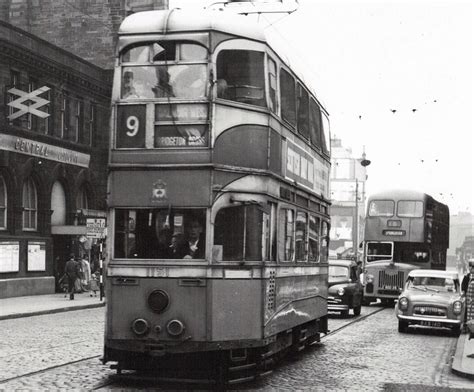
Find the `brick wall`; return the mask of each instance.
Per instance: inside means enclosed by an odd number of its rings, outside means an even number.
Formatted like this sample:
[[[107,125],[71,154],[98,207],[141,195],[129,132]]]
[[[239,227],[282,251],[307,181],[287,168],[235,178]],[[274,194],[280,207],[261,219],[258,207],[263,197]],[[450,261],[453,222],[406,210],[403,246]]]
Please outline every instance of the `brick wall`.
[[[168,0],[83,0],[79,1],[71,0],[1,0],[0,5],[0,19],[40,37],[93,63],[104,68],[113,68],[113,52],[117,31],[124,17],[132,13],[149,10],[168,8]]]

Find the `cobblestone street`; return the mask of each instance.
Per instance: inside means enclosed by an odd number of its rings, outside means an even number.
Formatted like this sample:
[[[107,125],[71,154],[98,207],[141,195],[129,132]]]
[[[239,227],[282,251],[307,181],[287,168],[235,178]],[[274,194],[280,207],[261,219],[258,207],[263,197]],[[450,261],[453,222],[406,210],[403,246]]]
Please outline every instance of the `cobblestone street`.
[[[332,333],[294,359],[285,360],[273,373],[260,382],[238,387],[244,390],[286,391],[299,390],[375,390],[399,391],[406,390],[449,390],[455,388],[474,389],[474,382],[453,375],[450,371],[449,361],[456,339],[447,334],[424,333],[414,332],[402,335],[397,332],[393,310],[374,307],[364,307],[360,317],[343,318],[332,314],[329,324]],[[8,391],[17,389],[38,390],[90,390],[104,385],[103,390],[115,390],[124,389],[124,385],[112,381],[108,378],[115,373],[100,362],[103,338],[104,308],[1,321],[2,335],[0,364],[1,380],[0,389]],[[143,383],[125,385],[130,390],[163,390],[168,387]]]

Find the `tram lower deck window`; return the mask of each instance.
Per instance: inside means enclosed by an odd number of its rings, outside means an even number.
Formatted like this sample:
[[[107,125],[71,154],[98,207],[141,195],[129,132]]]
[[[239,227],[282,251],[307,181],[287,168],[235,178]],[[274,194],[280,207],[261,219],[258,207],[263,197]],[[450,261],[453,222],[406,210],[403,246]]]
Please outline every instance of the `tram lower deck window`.
[[[161,209],[117,209],[115,215],[114,258],[167,259],[205,259],[206,239],[205,209],[175,209],[163,208]]]

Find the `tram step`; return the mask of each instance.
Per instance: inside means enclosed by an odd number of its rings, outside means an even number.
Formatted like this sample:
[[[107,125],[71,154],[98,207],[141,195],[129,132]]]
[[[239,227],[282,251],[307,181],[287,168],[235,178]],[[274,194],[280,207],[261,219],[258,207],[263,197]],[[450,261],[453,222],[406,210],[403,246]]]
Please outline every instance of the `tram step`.
[[[232,372],[234,372],[244,370],[251,369],[256,367],[256,363],[250,363],[248,364],[247,364],[236,366],[229,367],[229,371]]]
[[[228,384],[231,385],[239,384],[241,383],[245,383],[253,380],[257,377],[254,375],[251,376],[234,379],[232,379],[228,380]]]

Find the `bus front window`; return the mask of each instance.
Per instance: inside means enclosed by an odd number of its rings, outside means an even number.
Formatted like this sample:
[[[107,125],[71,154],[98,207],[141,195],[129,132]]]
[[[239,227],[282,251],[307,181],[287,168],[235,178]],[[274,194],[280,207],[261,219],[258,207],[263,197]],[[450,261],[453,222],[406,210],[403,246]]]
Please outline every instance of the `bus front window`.
[[[163,208],[161,209],[138,209],[134,210],[124,209],[117,209],[115,215],[114,258],[167,259],[205,259],[206,241],[205,209],[175,209]]]
[[[367,262],[371,262],[383,260],[391,260],[393,252],[392,253],[393,244],[389,243],[369,242],[367,245],[367,256],[366,258]]]

